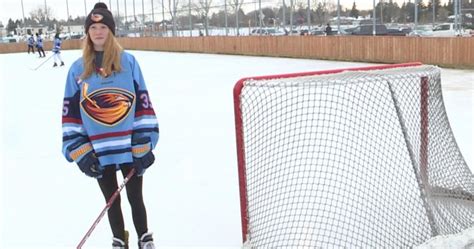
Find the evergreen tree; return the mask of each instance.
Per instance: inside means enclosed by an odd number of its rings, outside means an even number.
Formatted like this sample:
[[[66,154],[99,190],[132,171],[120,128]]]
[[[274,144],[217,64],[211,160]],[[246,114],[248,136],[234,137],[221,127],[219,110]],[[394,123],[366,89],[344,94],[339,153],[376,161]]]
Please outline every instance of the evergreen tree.
[[[435,20],[438,20],[438,14],[440,10],[442,7],[440,3],[440,0],[434,0],[434,4],[435,10],[434,8],[435,14],[434,12],[435,18]],[[433,0],[430,0],[427,6],[427,10],[428,14],[427,15],[430,19],[431,22],[433,19]]]
[[[448,11],[448,15],[454,15],[454,5],[453,1],[449,0],[447,4],[448,5],[445,5],[446,10]]]
[[[10,18],[8,21],[7,28],[6,28],[8,32],[16,32],[17,24]]]
[[[329,11],[326,2],[322,3],[323,2],[319,2],[317,7],[315,15],[316,17],[316,23],[320,25],[326,24],[329,19],[330,19],[329,15]]]
[[[354,0],[351,11],[350,12],[350,17],[353,17],[357,19],[359,16],[359,10],[358,10],[355,2]]]
[[[406,21],[409,22],[414,22],[415,18],[415,4],[410,2],[408,2],[405,6],[406,17]]]
[[[397,3],[392,0],[389,0],[389,1],[385,7],[384,12],[384,20],[386,20],[388,22],[403,22],[403,19],[400,18],[401,11],[400,8]]]

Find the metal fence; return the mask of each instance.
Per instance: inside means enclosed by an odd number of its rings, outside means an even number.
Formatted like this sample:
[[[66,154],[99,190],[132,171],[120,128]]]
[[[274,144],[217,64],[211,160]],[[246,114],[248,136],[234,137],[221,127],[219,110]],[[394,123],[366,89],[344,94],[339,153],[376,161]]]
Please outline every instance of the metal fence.
[[[272,27],[290,32],[315,29],[320,31],[328,23],[340,33],[349,27],[353,27],[364,21],[370,23],[380,22],[397,27],[414,27],[419,24],[428,23],[433,25],[438,22],[450,21],[456,23],[456,28],[460,29],[460,24],[473,24],[474,3],[458,0],[451,2],[446,6],[439,5],[428,7],[427,0],[417,0],[418,5],[410,3],[401,5],[388,1],[374,1],[372,5],[364,6],[362,2],[343,0],[320,1],[316,0],[150,0],[110,0],[104,1],[115,16],[118,36],[162,36],[166,37],[212,35],[245,35],[250,33],[249,29]],[[59,25],[84,24],[83,19],[97,1],[84,0],[83,8],[77,2],[67,1],[62,6],[53,6],[45,0],[43,10],[36,19],[63,20]],[[28,6],[22,13],[31,13],[33,6]],[[64,13],[55,16],[47,13]],[[453,13],[455,18],[448,19]],[[25,15],[23,19],[30,17]],[[50,28],[54,25],[49,24]]]

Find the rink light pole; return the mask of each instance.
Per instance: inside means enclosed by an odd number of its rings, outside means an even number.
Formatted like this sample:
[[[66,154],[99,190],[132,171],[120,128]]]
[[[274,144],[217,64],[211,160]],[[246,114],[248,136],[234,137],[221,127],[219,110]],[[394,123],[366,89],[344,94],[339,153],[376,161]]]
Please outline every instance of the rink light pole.
[[[310,34],[311,26],[311,7],[310,0],[307,0],[307,19],[308,31],[308,35]]]
[[[227,5],[227,0],[224,0],[224,13],[225,29],[225,35],[228,36],[228,20]]]
[[[154,5],[153,1],[155,0],[151,0],[151,8],[152,22],[152,26],[151,30],[152,32],[152,36],[154,36],[155,30],[155,26],[154,11]]]
[[[290,34],[293,35],[293,7],[294,3],[292,2],[295,0],[290,0]]]
[[[285,0],[282,0],[283,7],[282,12],[282,23],[283,29],[286,33],[286,5]]]
[[[117,22],[116,20],[117,25],[116,30],[119,31],[120,29],[120,19],[119,4],[119,0],[117,0]],[[118,32],[119,34],[121,33],[119,32]]]
[[[340,0],[338,0],[337,3],[337,34],[340,34]]]
[[[417,30],[418,22],[418,0],[415,0],[415,8],[414,19],[415,17],[414,24],[415,30]]]
[[[85,13],[85,17],[87,17],[87,13],[86,0],[84,0],[84,7]]]
[[[22,11],[23,21],[24,22],[25,22],[25,18],[24,9],[23,0],[21,0]]]
[[[124,21],[126,27],[127,25],[127,16],[128,18],[127,13],[127,4],[126,0],[124,0],[124,13],[125,11],[124,16]]]
[[[262,32],[263,25],[264,15],[262,11],[261,0],[259,0],[259,24],[260,32]]]
[[[141,36],[145,36],[145,32],[146,26],[145,21],[146,23],[145,16],[144,1],[145,0],[142,0],[142,22],[143,32],[142,34],[144,34]]]
[[[373,20],[373,36],[377,35],[376,34],[376,4],[375,0],[373,0],[373,12],[372,16]]]
[[[68,26],[68,33],[70,37],[70,32],[71,34],[70,29],[69,18],[70,14],[69,13],[69,9],[68,0],[66,0],[66,4],[67,16],[66,22]]]
[[[23,0],[21,0],[22,11],[23,21],[23,25],[22,25],[25,30],[26,22],[26,21],[24,13],[24,9]],[[26,32],[21,31],[24,33]]]

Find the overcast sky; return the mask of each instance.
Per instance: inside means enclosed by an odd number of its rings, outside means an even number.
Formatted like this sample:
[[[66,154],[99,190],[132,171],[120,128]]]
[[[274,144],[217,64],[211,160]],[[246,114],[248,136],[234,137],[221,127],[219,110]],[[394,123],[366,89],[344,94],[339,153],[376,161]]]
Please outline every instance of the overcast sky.
[[[90,11],[97,0],[15,0],[0,0],[0,20],[5,26],[10,17],[14,20],[23,18],[22,7],[22,1],[25,17],[29,17],[32,10],[40,8],[44,9],[45,4],[51,9],[55,18],[60,19],[67,19],[67,9],[72,17],[83,16]],[[115,14],[118,1],[119,3],[119,10],[122,16],[125,11],[125,2],[127,5],[127,15],[133,15],[133,4],[135,1],[135,12],[137,15],[142,13],[142,0],[105,0],[106,5],[111,5],[112,12]],[[366,9],[371,8],[373,2],[370,0],[357,0],[356,3],[359,9]],[[161,11],[161,0],[153,0],[156,18],[160,19],[161,15],[156,14]],[[145,13],[151,13],[151,0],[143,0]],[[341,5],[345,8],[349,8],[352,6],[353,0],[340,0]],[[213,6],[223,2],[225,0],[212,0]],[[262,2],[267,2],[272,1],[277,2],[282,2],[282,0],[262,0]],[[249,4],[246,6],[252,8],[257,6],[257,4]],[[244,3],[248,3],[255,0],[244,0]],[[177,0],[181,2],[187,2],[187,0]],[[288,4],[290,0],[286,0],[287,4]],[[332,0],[335,4],[337,0]],[[164,4],[168,4],[166,0]],[[307,0],[300,0],[305,2]]]

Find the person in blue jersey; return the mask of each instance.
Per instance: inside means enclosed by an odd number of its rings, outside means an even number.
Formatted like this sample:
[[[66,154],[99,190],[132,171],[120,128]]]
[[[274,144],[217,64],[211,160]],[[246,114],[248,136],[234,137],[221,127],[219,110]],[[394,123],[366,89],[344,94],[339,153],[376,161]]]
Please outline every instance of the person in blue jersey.
[[[43,39],[41,35],[37,33],[36,34],[36,47],[38,51],[40,57],[45,57],[45,52],[43,48]]]
[[[61,62],[60,66],[64,66],[64,63],[61,57],[60,52],[62,42],[60,36],[59,38],[59,33],[56,33],[54,40],[54,43],[52,51],[54,54],[53,53],[54,62],[53,67],[57,67],[58,66],[57,62]]]
[[[115,25],[113,17],[105,4],[98,2],[86,18],[85,25],[86,36],[84,40],[82,57],[75,61],[70,67],[66,81],[62,118],[62,127],[63,141],[62,152],[68,161],[75,162],[83,173],[96,179],[106,201],[109,200],[118,187],[116,172],[120,171],[124,177],[134,168],[136,172],[126,186],[126,194],[131,207],[134,226],[138,237],[138,244],[140,249],[155,249],[152,233],[148,231],[147,214],[143,198],[142,188],[145,170],[153,164],[155,158],[152,152],[158,142],[159,129],[156,117],[139,64],[135,57],[122,49],[115,36]],[[128,233],[125,228],[119,196],[107,212],[113,236],[112,247],[119,249],[128,248]]]
[[[29,38],[28,36],[27,42],[28,48],[28,54],[29,54],[31,50],[34,55],[35,51],[34,48],[35,40],[32,33]]]

